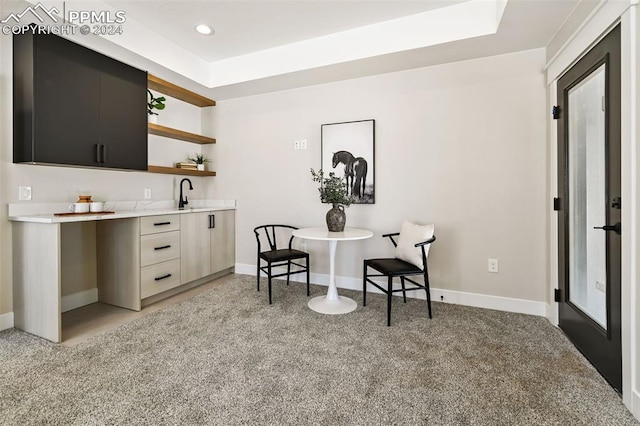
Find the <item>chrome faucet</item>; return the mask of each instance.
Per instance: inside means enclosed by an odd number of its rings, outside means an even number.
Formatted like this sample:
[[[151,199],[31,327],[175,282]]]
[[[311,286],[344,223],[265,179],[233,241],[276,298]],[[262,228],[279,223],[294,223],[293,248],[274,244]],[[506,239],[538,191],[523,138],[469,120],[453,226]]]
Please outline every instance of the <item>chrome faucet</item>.
[[[191,182],[189,178],[185,178],[181,180],[180,185],[180,191],[178,208],[181,210],[185,208],[183,207],[188,204],[188,197],[185,195],[183,200],[183,185],[182,185],[186,180],[189,184],[189,190],[193,190],[193,187]]]

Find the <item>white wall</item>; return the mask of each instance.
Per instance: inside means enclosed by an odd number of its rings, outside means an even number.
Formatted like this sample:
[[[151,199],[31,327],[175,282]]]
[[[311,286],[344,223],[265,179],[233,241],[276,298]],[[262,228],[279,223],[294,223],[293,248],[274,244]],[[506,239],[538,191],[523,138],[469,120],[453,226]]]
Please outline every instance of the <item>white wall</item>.
[[[433,286],[450,290],[546,302],[545,211],[547,207],[545,168],[545,95],[542,68],[545,54],[542,49],[519,53],[225,101],[205,112],[213,122],[203,126],[203,132],[218,138],[218,144],[205,150],[213,157],[212,169],[219,173],[215,179],[196,179],[194,198],[237,198],[239,207],[237,221],[238,263],[255,264],[255,245],[251,228],[263,222],[287,222],[302,226],[322,225],[327,208],[318,201],[316,185],[310,179],[309,169],[320,167],[320,125],[325,123],[376,118],[376,205],[351,206],[348,210],[348,226],[368,227],[378,233],[372,241],[347,243],[338,248],[338,275],[360,278],[362,257],[391,255],[390,244],[379,237],[380,233],[397,230],[403,219],[436,223],[438,241],[430,255]],[[0,77],[2,94],[0,109],[0,144],[1,204],[17,202],[17,185],[33,186],[33,202],[73,201],[80,191],[89,191],[98,199],[140,200],[145,188],[152,188],[154,199],[175,198],[176,177],[154,174],[12,164],[11,146],[11,38],[0,38],[2,59]],[[1,262],[0,315],[12,311],[10,222],[6,221],[6,209],[0,211]],[[310,243],[316,272],[327,272],[324,244]],[[500,259],[500,274],[487,273],[487,258]],[[293,151],[294,139],[308,138],[309,150]],[[129,63],[144,68],[144,64],[127,57]]]
[[[547,207],[545,118],[544,49],[530,51],[218,102],[214,117],[220,162],[213,192],[220,198],[237,198],[237,263],[255,264],[256,245],[251,228],[260,224],[278,222],[302,226],[322,226],[328,206],[322,205],[308,169],[320,167],[320,124],[372,118],[376,120],[375,164],[376,205],[353,205],[347,209],[347,226],[370,228],[377,234],[371,241],[345,243],[338,247],[337,275],[361,278],[362,258],[392,255],[391,245],[379,234],[398,230],[403,219],[435,224],[438,239],[430,254],[432,286],[443,289],[546,302],[546,211]],[[313,272],[327,272],[326,249],[323,243],[311,244]],[[487,258],[499,258],[500,272],[494,275],[487,272]],[[293,140],[307,138],[310,149],[293,151]]]

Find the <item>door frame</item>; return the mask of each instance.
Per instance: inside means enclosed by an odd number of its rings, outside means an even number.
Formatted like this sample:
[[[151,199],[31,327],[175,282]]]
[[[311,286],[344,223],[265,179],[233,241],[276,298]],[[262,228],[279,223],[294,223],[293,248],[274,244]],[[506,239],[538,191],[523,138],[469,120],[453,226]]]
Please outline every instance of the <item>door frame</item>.
[[[631,201],[640,198],[640,183],[636,180],[640,174],[640,150],[635,147],[640,132],[637,124],[640,119],[640,90],[633,91],[634,86],[640,89],[640,68],[637,62],[640,57],[640,47],[633,44],[640,33],[640,5],[630,5],[624,2],[605,2],[600,5],[581,26],[549,60],[545,66],[547,84],[548,138],[548,217],[548,294],[547,317],[553,325],[558,325],[558,306],[553,300],[554,291],[558,286],[558,239],[557,214],[552,207],[552,197],[556,196],[557,188],[557,122],[551,118],[550,112],[557,97],[557,79],[618,23],[622,23],[621,56],[623,73],[622,78],[622,198],[630,201],[622,204],[622,219],[627,225],[622,241],[622,331],[623,403],[640,421],[640,359],[640,330],[634,325],[640,321],[640,291],[635,290],[636,281],[640,276],[640,203]]]

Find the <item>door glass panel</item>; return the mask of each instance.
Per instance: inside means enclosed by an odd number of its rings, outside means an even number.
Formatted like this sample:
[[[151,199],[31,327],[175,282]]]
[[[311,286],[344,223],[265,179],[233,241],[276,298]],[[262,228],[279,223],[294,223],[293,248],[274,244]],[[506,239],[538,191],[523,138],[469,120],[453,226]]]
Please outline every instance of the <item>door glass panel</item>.
[[[568,106],[569,194],[569,301],[606,329],[606,232],[593,227],[606,225],[606,175],[604,98],[605,94],[605,65],[602,65],[569,91]]]

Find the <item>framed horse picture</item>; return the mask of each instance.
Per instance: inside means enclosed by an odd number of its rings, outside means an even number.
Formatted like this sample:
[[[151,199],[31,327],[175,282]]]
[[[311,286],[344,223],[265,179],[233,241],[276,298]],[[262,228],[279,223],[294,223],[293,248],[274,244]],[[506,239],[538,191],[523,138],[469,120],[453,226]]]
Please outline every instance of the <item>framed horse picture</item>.
[[[345,179],[349,193],[354,196],[355,204],[373,204],[375,200],[375,172],[374,155],[375,133],[375,119],[326,124],[321,125],[321,166],[326,176],[331,172]]]

